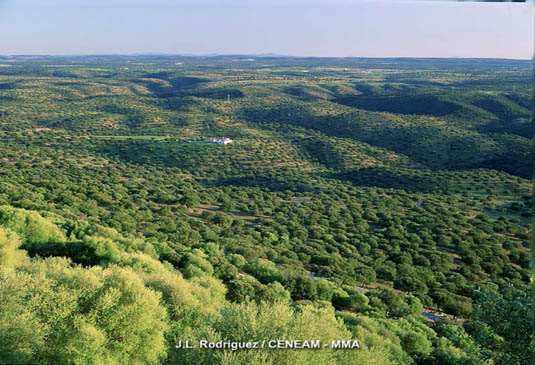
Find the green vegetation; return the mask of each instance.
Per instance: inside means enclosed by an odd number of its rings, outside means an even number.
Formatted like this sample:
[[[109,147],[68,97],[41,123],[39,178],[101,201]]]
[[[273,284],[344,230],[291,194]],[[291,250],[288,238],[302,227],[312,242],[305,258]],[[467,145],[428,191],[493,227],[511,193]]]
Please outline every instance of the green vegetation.
[[[211,363],[224,364],[528,364],[532,334],[527,296],[529,277],[528,219],[533,209],[528,178],[531,174],[529,62],[490,60],[384,60],[261,58],[248,62],[230,58],[147,57],[12,57],[0,71],[0,330],[0,363],[145,364]],[[359,340],[360,350],[185,350],[176,348],[180,341],[266,341],[275,340]],[[234,141],[226,146],[200,142],[209,137],[229,137]]]

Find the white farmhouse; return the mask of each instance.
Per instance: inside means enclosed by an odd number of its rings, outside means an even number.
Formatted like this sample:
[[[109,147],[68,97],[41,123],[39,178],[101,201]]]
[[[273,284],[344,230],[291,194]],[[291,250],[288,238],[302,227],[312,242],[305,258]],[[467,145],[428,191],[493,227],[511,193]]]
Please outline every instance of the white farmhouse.
[[[220,138],[208,138],[203,141],[206,143],[210,143],[221,144],[225,145],[233,142],[232,141],[230,138],[222,137],[218,137]]]

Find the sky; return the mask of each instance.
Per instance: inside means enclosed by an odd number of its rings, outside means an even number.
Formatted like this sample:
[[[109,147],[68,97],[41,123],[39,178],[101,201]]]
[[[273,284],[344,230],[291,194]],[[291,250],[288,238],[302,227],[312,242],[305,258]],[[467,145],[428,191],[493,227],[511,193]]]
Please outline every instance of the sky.
[[[210,54],[277,54],[295,56],[356,57],[422,57],[507,58],[528,59],[533,57],[534,49],[533,3],[499,3],[380,0],[46,0],[0,0],[0,55],[43,54],[51,55],[160,53],[205,55]]]

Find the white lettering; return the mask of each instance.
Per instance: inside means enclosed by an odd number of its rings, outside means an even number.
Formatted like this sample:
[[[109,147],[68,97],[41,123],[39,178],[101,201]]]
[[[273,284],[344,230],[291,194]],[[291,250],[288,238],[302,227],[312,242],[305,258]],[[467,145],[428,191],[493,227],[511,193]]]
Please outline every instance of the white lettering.
[[[334,349],[347,349],[360,348],[360,346],[357,340],[350,341],[333,340],[331,343],[331,348]]]

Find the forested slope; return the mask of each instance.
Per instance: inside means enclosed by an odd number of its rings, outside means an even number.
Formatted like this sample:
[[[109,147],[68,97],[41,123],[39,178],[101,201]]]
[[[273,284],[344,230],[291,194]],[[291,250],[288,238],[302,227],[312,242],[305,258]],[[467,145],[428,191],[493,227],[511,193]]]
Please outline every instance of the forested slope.
[[[232,58],[141,57],[0,58],[0,93],[0,238],[2,287],[0,291],[0,363],[318,363],[475,364],[490,360],[504,364],[525,363],[530,353],[520,349],[530,341],[531,328],[521,320],[528,312],[528,221],[533,209],[529,179],[531,173],[529,64],[495,60],[390,60],[261,58],[251,61]],[[359,340],[359,350],[271,350],[254,351],[176,350],[178,340],[249,340]],[[201,142],[209,137],[229,137],[234,141],[226,146]]]

